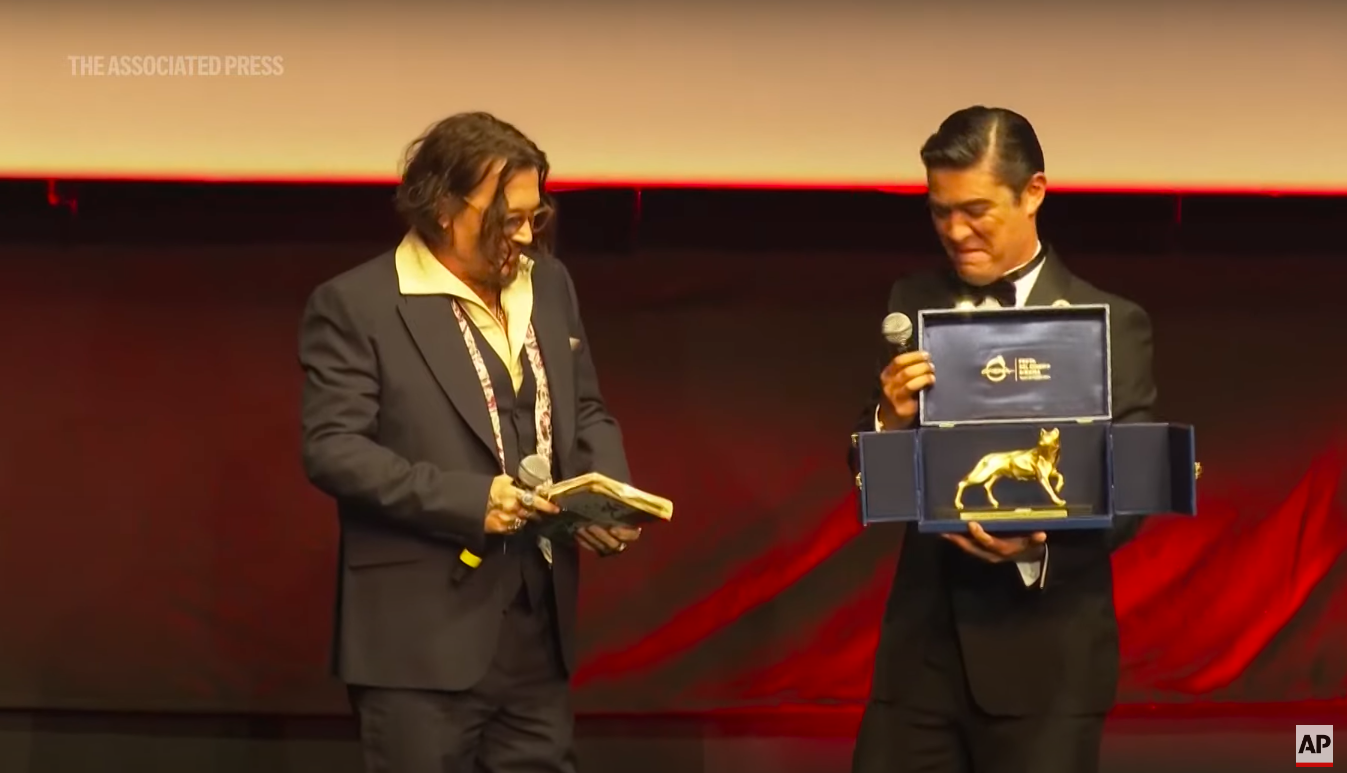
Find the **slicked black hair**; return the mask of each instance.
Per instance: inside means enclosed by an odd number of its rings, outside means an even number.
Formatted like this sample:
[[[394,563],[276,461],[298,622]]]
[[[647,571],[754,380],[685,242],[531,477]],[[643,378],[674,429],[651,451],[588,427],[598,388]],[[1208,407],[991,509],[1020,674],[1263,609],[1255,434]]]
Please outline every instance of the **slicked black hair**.
[[[945,119],[935,133],[931,135],[921,149],[921,157],[926,169],[966,170],[982,163],[992,154],[993,170],[1000,182],[1015,191],[1017,197],[1023,192],[1034,175],[1045,171],[1043,151],[1033,127],[1024,116],[1004,108],[974,106],[957,111]]]

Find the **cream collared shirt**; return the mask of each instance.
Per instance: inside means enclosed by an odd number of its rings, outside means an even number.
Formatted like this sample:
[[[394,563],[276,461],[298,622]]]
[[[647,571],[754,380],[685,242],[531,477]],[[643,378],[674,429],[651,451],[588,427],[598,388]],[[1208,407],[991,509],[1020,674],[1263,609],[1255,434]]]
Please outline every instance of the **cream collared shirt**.
[[[521,255],[518,276],[501,292],[501,306],[506,316],[506,326],[502,325],[476,293],[442,264],[414,232],[409,232],[395,251],[395,266],[401,293],[405,295],[446,295],[460,300],[467,315],[508,369],[516,394],[522,385],[524,374],[521,352],[533,311],[532,259]]]

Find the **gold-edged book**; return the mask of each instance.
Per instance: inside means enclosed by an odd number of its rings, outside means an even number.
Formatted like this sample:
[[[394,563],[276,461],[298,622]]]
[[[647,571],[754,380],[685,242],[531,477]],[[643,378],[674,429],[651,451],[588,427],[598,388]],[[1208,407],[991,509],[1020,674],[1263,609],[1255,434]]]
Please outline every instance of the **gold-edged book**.
[[[596,472],[592,472],[546,486],[539,491],[562,510],[559,514],[543,517],[545,531],[562,530],[571,531],[588,524],[607,526],[636,526],[655,521],[670,521],[673,513],[673,501],[649,493]]]

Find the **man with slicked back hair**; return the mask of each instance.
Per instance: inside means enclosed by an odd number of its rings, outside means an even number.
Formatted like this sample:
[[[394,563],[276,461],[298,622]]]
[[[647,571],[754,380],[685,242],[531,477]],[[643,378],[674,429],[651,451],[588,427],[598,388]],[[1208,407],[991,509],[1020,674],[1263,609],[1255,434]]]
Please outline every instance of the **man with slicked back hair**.
[[[992,536],[973,523],[966,534],[931,535],[908,524],[881,629],[870,696],[854,751],[852,773],[1094,773],[1098,768],[1104,719],[1115,698],[1119,661],[1111,552],[1135,535],[1141,520],[1121,517],[1112,529]],[[919,311],[967,304],[1008,307],[1059,303],[1111,306],[1114,421],[1152,422],[1156,395],[1152,374],[1151,323],[1140,305],[1098,289],[1071,273],[1050,245],[1040,240],[1036,219],[1047,190],[1043,150],[1029,121],[1011,110],[977,106],[951,114],[920,150],[927,175],[929,211],[948,260],[942,269],[898,279],[891,288],[888,310],[916,318]],[[917,426],[918,395],[939,379],[924,351],[900,354],[885,363],[857,428],[861,431],[900,431]],[[858,464],[854,449],[849,457],[854,475]]]

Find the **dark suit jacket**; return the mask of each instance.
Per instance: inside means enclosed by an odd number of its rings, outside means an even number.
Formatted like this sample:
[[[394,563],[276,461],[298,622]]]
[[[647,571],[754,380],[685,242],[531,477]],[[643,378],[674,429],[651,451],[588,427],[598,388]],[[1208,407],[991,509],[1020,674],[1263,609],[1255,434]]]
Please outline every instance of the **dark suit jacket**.
[[[311,483],[337,501],[341,532],[333,658],[336,674],[349,684],[453,691],[471,686],[486,672],[494,652],[503,611],[510,603],[502,573],[518,569],[502,559],[499,539],[483,534],[491,478],[501,473],[485,399],[447,296],[402,296],[392,250],[321,285],[312,293],[303,316],[299,346],[305,378],[303,397],[303,460]],[[629,474],[618,424],[604,406],[571,278],[561,261],[539,256],[533,269],[534,307],[532,317],[551,388],[555,468],[562,479],[592,470],[628,482]],[[574,667],[573,635],[578,594],[578,554],[573,542],[554,543],[553,583],[564,662],[569,671]],[[464,546],[485,559],[479,567],[453,579]]]
[[[994,565],[970,556],[937,535],[918,534],[914,524],[906,527],[897,570],[884,618],[872,686],[874,700],[902,701],[913,670],[920,667],[928,636],[941,636],[952,617],[973,698],[983,710],[994,715],[1015,716],[1050,713],[1096,713],[1108,710],[1114,700],[1118,674],[1118,643],[1110,552],[1134,536],[1141,519],[1120,519],[1113,529],[1048,532],[1049,557],[1043,587],[1026,587],[1014,563]],[[1109,304],[1111,321],[1114,420],[1120,422],[1152,421],[1156,390],[1152,376],[1151,325],[1147,314],[1135,303],[1104,292],[1071,274],[1051,250],[1026,303],[1045,306],[1060,298],[1072,304]],[[915,318],[919,309],[953,307],[955,299],[949,273],[935,272],[899,280],[892,287],[888,308]],[[878,390],[858,425],[860,431],[874,431],[874,410],[880,397]],[[851,455],[853,474],[857,464],[854,450]]]

